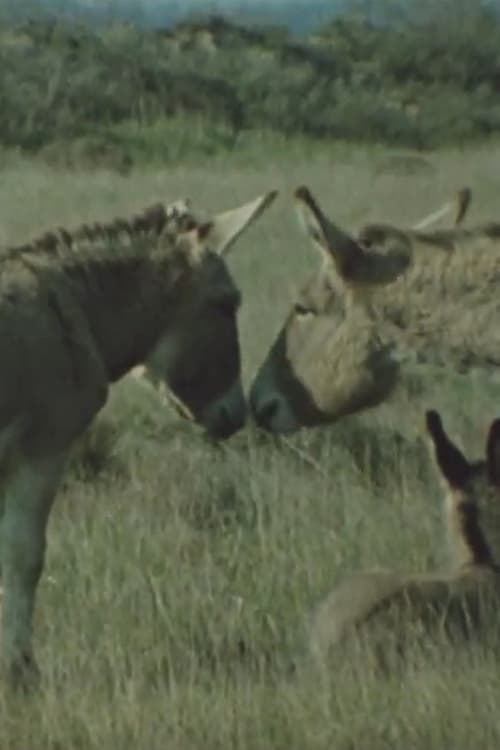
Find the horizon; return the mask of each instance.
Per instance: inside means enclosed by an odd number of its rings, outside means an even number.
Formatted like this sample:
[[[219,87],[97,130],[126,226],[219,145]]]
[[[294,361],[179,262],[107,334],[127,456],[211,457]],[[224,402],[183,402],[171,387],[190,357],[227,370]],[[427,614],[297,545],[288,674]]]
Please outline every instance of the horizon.
[[[99,26],[119,21],[128,22],[143,28],[167,28],[191,19],[202,19],[218,15],[235,24],[255,26],[273,26],[283,28],[293,35],[300,36],[307,35],[343,15],[360,13],[377,25],[404,24],[412,11],[421,12],[422,3],[415,0],[296,0],[292,2],[288,0],[170,0],[166,3],[155,0],[24,0],[22,5],[16,0],[3,0],[0,10],[0,19],[7,23],[41,19],[47,17]],[[454,13],[462,14],[470,9],[468,0],[455,0],[453,7]],[[479,5],[485,8],[500,9],[500,0],[480,0]],[[429,0],[424,0],[424,11],[434,7]]]
[[[168,4],[155,0],[26,0],[21,4],[16,0],[3,0],[1,11],[3,18],[17,20],[55,15],[67,20],[73,19],[91,23],[108,23],[117,20],[131,21],[145,27],[169,26],[199,16],[221,15],[234,23],[279,26],[287,28],[292,33],[307,33],[331,20],[341,14],[360,10],[372,18],[376,16],[378,10],[373,0],[287,0],[169,0]],[[393,3],[406,5],[416,0],[388,0]],[[382,0],[381,11],[387,1]]]

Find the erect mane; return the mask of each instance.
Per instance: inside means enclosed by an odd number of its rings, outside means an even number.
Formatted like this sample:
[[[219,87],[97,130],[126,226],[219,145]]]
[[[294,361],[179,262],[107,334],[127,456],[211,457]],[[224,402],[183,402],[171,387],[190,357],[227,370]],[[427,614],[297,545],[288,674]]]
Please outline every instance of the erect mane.
[[[166,206],[160,203],[154,204],[129,218],[116,218],[111,221],[103,223],[99,222],[83,224],[73,230],[69,230],[62,227],[47,231],[24,244],[10,247],[0,254],[0,260],[32,254],[57,255],[61,252],[96,248],[114,243],[131,244],[135,239],[147,237],[157,238],[162,234],[177,233],[195,228],[198,223],[183,200]]]

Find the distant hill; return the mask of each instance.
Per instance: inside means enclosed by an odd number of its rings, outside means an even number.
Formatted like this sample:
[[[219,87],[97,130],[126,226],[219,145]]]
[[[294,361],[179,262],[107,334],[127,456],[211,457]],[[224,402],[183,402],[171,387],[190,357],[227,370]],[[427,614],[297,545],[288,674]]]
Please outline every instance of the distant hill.
[[[296,35],[304,35],[345,13],[360,12],[377,24],[403,20],[410,11],[415,8],[444,5],[450,8],[450,0],[398,0],[166,0],[86,0],[0,0],[0,19],[13,19],[20,21],[48,16],[83,21],[92,25],[100,25],[119,20],[132,22],[143,27],[170,27],[189,18],[201,18],[215,14],[224,16],[232,22],[251,25],[279,26]],[[481,0],[481,5],[488,5],[500,9],[500,0]],[[453,0],[457,6],[472,5],[470,0]]]
[[[295,0],[291,2],[284,0],[261,0],[248,1],[228,0],[171,0],[167,3],[156,0],[21,0],[2,0],[0,7],[0,18],[21,21],[49,16],[84,21],[93,25],[119,20],[131,21],[142,26],[157,27],[169,27],[185,19],[223,13],[229,20],[256,25],[275,25],[285,27],[294,34],[303,34],[332,19],[346,4],[346,0]]]

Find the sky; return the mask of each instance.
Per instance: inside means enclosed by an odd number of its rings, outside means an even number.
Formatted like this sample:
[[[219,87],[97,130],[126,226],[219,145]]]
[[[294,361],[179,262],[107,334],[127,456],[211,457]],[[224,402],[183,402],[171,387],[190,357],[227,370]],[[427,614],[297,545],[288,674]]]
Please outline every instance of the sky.
[[[118,18],[149,26],[168,26],[196,13],[210,14],[218,11],[227,13],[234,21],[275,24],[288,27],[291,33],[304,34],[328,22],[341,10],[356,5],[363,5],[373,20],[383,18],[379,14],[385,8],[384,18],[402,18],[401,13],[394,12],[394,6],[386,13],[392,4],[404,10],[405,5],[415,4],[419,0],[0,0],[0,18],[33,17],[33,9],[38,16],[41,8],[58,17],[71,17],[94,22],[110,21]],[[452,5],[468,7],[479,0],[453,0]],[[495,6],[500,7],[500,0],[481,0]],[[421,5],[432,4],[432,0],[421,0]],[[434,0],[439,5],[443,0]],[[448,6],[452,0],[446,0]]]
[[[345,0],[0,0],[0,17],[33,17],[33,13],[47,12],[58,17],[77,17],[89,20],[123,18],[150,25],[167,25],[183,19],[191,14],[199,12],[203,13],[226,12],[236,20],[247,21],[262,21],[289,27],[293,32],[304,32],[329,20],[338,8]]]

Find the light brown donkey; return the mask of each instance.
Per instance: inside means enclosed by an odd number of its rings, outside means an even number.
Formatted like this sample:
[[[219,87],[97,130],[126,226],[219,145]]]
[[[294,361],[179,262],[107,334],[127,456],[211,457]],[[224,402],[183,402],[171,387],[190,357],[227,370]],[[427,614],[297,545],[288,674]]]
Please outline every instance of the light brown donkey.
[[[263,428],[276,433],[284,433],[335,421],[344,416],[377,405],[390,396],[399,380],[405,361],[427,362],[466,371],[472,367],[494,368],[500,366],[500,326],[493,323],[500,318],[500,299],[497,293],[500,276],[500,224],[426,232],[371,225],[361,230],[357,238],[346,233],[327,217],[308,189],[304,186],[296,191],[296,207],[307,234],[323,260],[321,267],[303,287],[256,376],[250,390],[250,406],[257,422]]]
[[[157,205],[132,218],[101,225],[84,226],[73,232],[59,229],[25,245],[5,250],[0,256],[0,557],[3,591],[2,659],[14,682],[37,673],[31,643],[35,594],[43,566],[47,521],[68,450],[105,403],[109,386],[141,362],[160,375],[206,429],[216,437],[226,437],[243,425],[245,408],[240,375],[240,354],[236,318],[240,295],[223,258],[235,238],[273,201],[276,193],[268,193],[245,205],[199,224],[179,203],[174,208]]]
[[[346,577],[319,605],[312,618],[310,634],[310,648],[315,663],[322,663],[331,649],[353,635],[359,643],[376,646],[379,637],[383,646],[395,645],[400,649],[408,641],[414,640],[418,635],[428,637],[439,631],[449,635],[469,635],[474,628],[481,626],[488,617],[496,617],[500,599],[500,571],[488,545],[488,526],[482,522],[479,506],[483,499],[482,495],[488,483],[496,496],[494,500],[500,503],[500,485],[497,480],[500,464],[500,419],[493,421],[488,435],[485,461],[469,462],[445,433],[438,412],[431,411],[426,414],[427,429],[432,442],[435,459],[445,486],[445,525],[450,547],[450,564],[446,570],[425,574],[413,574],[384,570],[365,571]]]
[[[469,187],[465,187],[458,190],[452,198],[444,203],[440,208],[432,212],[416,222],[408,229],[395,227],[389,224],[367,224],[362,227],[357,235],[357,239],[365,244],[375,242],[375,238],[371,237],[374,232],[381,234],[386,231],[390,233],[394,231],[411,232],[421,232],[437,225],[442,220],[449,217],[450,215],[454,217],[453,226],[457,227],[462,224],[469,209],[472,196],[472,192]]]

